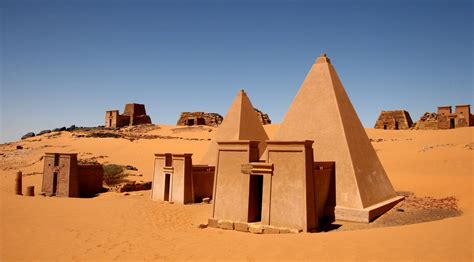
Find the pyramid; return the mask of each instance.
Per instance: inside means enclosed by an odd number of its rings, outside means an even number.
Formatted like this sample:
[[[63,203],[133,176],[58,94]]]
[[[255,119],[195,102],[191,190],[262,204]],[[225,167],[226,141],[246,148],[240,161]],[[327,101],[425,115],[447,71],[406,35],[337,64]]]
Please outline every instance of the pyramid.
[[[262,124],[247,95],[244,90],[240,90],[229,109],[221,125],[218,127],[217,132],[214,138],[211,142],[204,157],[201,159],[200,164],[215,166],[217,159],[217,141],[251,140],[262,141],[259,145],[260,154],[263,155],[265,148],[265,141],[268,140],[268,136],[265,131]]]
[[[324,53],[316,61],[307,75],[275,135],[274,140],[314,140],[313,148],[315,161],[335,161],[336,171],[336,207],[335,211],[336,219],[355,221],[368,222],[389,209],[404,198],[397,197],[393,187],[366,133],[334,68]]]

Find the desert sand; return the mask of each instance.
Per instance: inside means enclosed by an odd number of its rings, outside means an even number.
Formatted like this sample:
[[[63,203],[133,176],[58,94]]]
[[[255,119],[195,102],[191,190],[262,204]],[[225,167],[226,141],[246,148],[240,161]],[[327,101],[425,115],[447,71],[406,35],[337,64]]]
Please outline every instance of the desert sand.
[[[159,125],[158,127],[140,130],[149,136],[139,139],[109,138],[89,138],[83,131],[52,133],[6,144],[0,145],[0,260],[5,261],[28,260],[158,260],[169,259],[208,260],[273,260],[278,259],[333,260],[370,260],[473,261],[473,199],[474,127],[448,130],[384,130],[366,129],[374,147],[396,190],[412,192],[419,197],[429,196],[436,198],[455,197],[462,215],[439,220],[416,224],[299,234],[261,235],[208,228],[200,229],[200,224],[206,224],[212,205],[204,204],[182,205],[150,201],[150,191],[138,191],[126,195],[109,191],[89,199],[46,197],[41,196],[29,197],[14,195],[14,178],[17,171],[23,171],[23,187],[33,185],[37,194],[41,189],[42,155],[46,152],[78,152],[80,159],[96,160],[100,162],[134,166],[138,168],[129,179],[150,181],[152,176],[154,153],[164,152],[193,153],[193,159],[197,162],[204,154],[207,146],[215,133],[215,127],[180,127]],[[266,125],[265,128],[271,138],[278,125]],[[24,149],[17,150],[16,145],[21,145]]]

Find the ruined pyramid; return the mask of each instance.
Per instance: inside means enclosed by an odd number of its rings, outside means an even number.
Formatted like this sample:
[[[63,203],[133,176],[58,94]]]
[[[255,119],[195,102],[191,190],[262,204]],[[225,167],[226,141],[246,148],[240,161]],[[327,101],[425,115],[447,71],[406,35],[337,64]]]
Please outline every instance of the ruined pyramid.
[[[200,164],[214,166],[217,161],[217,141],[251,140],[262,141],[259,145],[260,154],[263,155],[265,148],[265,141],[268,140],[268,136],[265,131],[262,124],[247,95],[244,90],[240,90],[227,112],[221,125],[218,127],[217,132],[214,138],[211,142],[203,158],[201,159]]]
[[[336,171],[336,204],[335,213],[336,219],[367,222],[387,211],[403,198],[397,196],[391,183],[369,140],[367,135],[334,68],[324,53],[316,61],[307,75],[275,135],[274,140],[314,140],[314,161],[335,161]]]

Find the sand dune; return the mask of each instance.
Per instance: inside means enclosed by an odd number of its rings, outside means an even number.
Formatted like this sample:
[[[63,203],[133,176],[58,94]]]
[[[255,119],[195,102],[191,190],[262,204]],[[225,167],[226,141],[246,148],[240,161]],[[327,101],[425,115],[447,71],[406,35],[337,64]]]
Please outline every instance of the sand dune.
[[[33,198],[14,195],[14,174],[19,170],[24,172],[23,186],[32,185],[40,192],[42,165],[41,156],[46,152],[78,152],[81,159],[93,159],[100,162],[135,166],[143,176],[131,177],[137,180],[150,181],[153,167],[153,153],[163,152],[192,153],[197,161],[205,152],[206,146],[215,133],[214,127],[194,128],[161,126],[147,130],[146,134],[161,137],[152,139],[95,138],[81,137],[81,132],[63,132],[57,135],[49,134],[0,146],[0,166],[1,230],[0,258],[5,261],[20,260],[157,260],[161,259],[220,260],[236,259],[241,260],[266,259],[374,260],[473,261],[473,198],[474,128],[428,131],[391,131],[367,129],[368,134],[396,190],[413,192],[418,196],[431,196],[437,198],[452,196],[457,198],[462,215],[437,221],[408,225],[342,231],[338,230],[311,234],[260,235],[208,228],[200,229],[198,225],[207,223],[211,204],[179,205],[150,201],[150,191],[137,191],[128,196],[110,191],[92,199],[56,198],[37,196]],[[271,137],[277,125],[270,125],[265,127]],[[17,144],[24,147],[20,150],[16,149]]]

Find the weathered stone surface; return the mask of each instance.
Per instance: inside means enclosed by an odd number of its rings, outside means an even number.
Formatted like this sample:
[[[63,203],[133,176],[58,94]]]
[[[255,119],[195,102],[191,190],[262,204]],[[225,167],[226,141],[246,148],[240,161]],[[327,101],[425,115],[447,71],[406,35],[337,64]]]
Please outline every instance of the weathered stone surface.
[[[245,232],[249,232],[249,227],[248,223],[242,222],[234,222],[234,229],[237,231]]]
[[[263,232],[263,227],[262,225],[250,224],[249,227],[249,232],[251,233],[258,234],[262,234]]]
[[[258,117],[259,118],[263,125],[270,124],[271,124],[271,120],[269,116],[267,115],[269,114],[264,113],[258,109],[256,108],[254,108],[257,113]]]
[[[219,228],[218,219],[210,218],[208,220],[208,226],[211,227],[215,228]]]
[[[101,165],[93,164],[88,164],[82,165],[78,164],[76,153],[46,153],[44,157],[44,163],[42,189],[41,192],[43,192],[47,195],[53,195],[65,197],[90,197],[94,196],[98,193],[102,192],[103,178],[103,169]]]
[[[218,222],[219,228],[228,230],[232,230],[234,229],[234,225],[233,221],[225,220],[218,220]]]
[[[121,192],[128,192],[144,190],[150,190],[152,185],[152,182],[145,182],[127,181],[129,182],[122,183],[111,188],[110,189],[111,191],[123,193]]]
[[[21,137],[22,140],[36,136],[35,135],[35,133],[31,132],[30,132],[26,134]]]
[[[182,112],[178,121],[177,120],[177,125],[182,126],[206,125],[209,126],[217,126],[221,124],[223,120],[223,118],[220,114],[216,113],[196,112]]]
[[[288,229],[289,233],[300,233],[303,231],[300,229]]]
[[[278,234],[280,233],[280,229],[270,226],[264,226],[263,233],[266,234]]]
[[[434,113],[426,112],[420,118],[414,125],[414,129],[430,130],[434,130],[438,128],[437,119],[438,121],[438,114]]]
[[[408,129],[412,127],[413,123],[409,113],[407,111],[403,110],[394,110],[392,111],[382,111],[374,127],[374,128],[379,129],[397,130],[400,129]]]
[[[145,104],[140,104],[133,103],[125,105],[124,113],[120,115],[118,110],[114,110],[106,111],[105,122],[105,128],[117,128],[127,126],[132,126],[146,124],[151,124],[151,119],[146,113]]]

